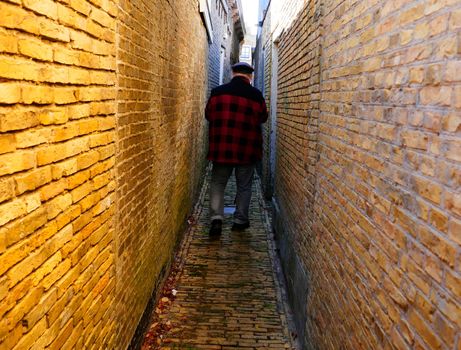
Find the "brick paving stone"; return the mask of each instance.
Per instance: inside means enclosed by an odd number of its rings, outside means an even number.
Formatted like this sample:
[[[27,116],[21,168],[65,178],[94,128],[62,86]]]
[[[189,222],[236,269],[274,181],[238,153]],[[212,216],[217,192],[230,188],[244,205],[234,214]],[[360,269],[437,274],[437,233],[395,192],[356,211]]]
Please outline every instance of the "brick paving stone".
[[[274,274],[269,227],[264,215],[263,201],[259,189],[259,181],[255,183],[250,210],[251,227],[243,232],[231,232],[232,215],[225,215],[222,235],[218,238],[208,237],[209,221],[208,215],[209,205],[209,175],[208,175],[196,210],[194,224],[186,234],[179,252],[182,257],[182,264],[174,287],[177,291],[176,296],[163,309],[157,308],[152,323],[153,327],[158,327],[158,323],[170,323],[159,337],[157,332],[155,339],[148,332],[142,349],[249,349],[297,349],[296,345],[291,340],[281,295],[280,286]],[[225,197],[225,206],[233,206],[235,194],[235,183],[233,179],[229,182]]]

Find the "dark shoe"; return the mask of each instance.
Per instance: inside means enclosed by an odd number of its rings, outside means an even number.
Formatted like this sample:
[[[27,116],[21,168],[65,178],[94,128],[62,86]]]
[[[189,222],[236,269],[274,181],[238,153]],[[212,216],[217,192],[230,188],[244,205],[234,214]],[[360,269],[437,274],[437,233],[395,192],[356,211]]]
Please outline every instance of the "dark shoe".
[[[209,230],[209,235],[212,236],[220,235],[222,231],[222,220],[216,219],[211,222],[210,232]]]
[[[243,231],[251,226],[249,222],[247,222],[243,224],[235,223],[234,223],[231,229],[233,231]]]

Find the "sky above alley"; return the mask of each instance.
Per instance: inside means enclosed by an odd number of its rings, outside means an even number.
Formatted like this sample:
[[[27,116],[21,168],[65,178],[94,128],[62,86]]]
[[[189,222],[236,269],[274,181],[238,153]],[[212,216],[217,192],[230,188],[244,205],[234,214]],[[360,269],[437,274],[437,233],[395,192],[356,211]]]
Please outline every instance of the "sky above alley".
[[[241,0],[241,1],[243,8],[243,14],[245,22],[246,29],[248,34],[252,35],[256,35],[257,31],[258,15],[259,0]]]

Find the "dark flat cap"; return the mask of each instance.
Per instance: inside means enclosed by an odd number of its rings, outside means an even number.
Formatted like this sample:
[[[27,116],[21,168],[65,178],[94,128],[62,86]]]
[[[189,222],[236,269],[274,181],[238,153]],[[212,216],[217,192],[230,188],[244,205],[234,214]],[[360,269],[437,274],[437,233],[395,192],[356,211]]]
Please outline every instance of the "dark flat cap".
[[[232,66],[232,71],[238,73],[252,73],[254,72],[254,68],[250,65],[248,63],[242,62],[238,62]]]

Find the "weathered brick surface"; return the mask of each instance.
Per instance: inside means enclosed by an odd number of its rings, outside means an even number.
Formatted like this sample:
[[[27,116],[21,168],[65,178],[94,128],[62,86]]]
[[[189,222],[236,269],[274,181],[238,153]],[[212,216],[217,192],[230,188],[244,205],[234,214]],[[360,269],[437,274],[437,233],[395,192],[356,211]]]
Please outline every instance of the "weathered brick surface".
[[[365,1],[293,1],[304,4],[304,9],[290,20],[288,12],[281,12],[288,24],[279,39],[279,84],[277,110],[277,163],[276,180],[277,228],[292,287],[291,294],[299,312],[298,325],[305,311],[305,345],[320,348],[377,349],[386,348],[458,349],[460,345],[461,316],[460,275],[460,164],[459,81],[459,47],[460,29],[457,20],[461,5],[460,1]]]
[[[206,34],[199,15],[196,1],[189,0],[180,2],[156,1],[147,3],[143,1],[123,1],[119,12],[120,24],[119,32],[120,40],[118,69],[120,73],[118,98],[117,159],[117,175],[119,180],[117,190],[117,281],[116,312],[119,326],[115,335],[117,344],[127,344],[133,334],[162,269],[170,260],[180,231],[185,223],[203,170],[204,117],[207,41]]]
[[[146,4],[141,1],[84,0],[52,1],[0,1],[0,349],[78,348],[117,349],[126,348],[141,316],[161,268],[167,263],[194,197],[203,167],[203,111],[206,89],[206,34],[195,0],[177,2],[157,1]]]

